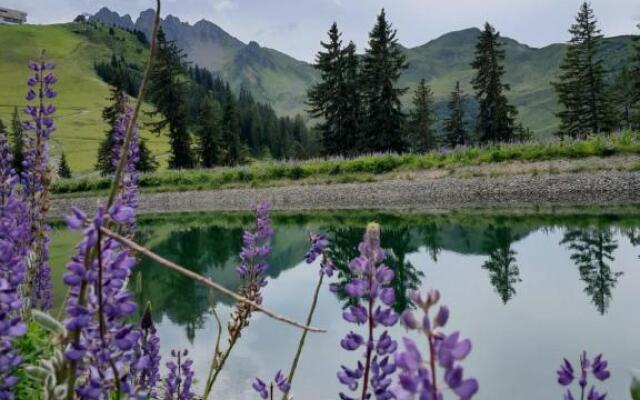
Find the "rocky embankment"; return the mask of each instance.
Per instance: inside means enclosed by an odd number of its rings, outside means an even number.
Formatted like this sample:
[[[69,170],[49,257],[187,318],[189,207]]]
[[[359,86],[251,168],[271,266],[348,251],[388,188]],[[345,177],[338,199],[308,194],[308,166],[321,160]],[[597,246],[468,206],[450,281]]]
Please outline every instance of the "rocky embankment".
[[[603,172],[520,175],[497,177],[391,180],[369,183],[293,186],[253,189],[233,189],[213,191],[195,191],[142,194],[139,213],[153,213],[207,211],[228,211],[247,210],[252,209],[258,199],[268,199],[276,210],[376,209],[401,209],[425,211],[436,211],[471,208],[518,208],[599,205],[613,205],[640,203],[640,172],[603,171]],[[94,198],[54,198],[50,212],[51,218],[62,218],[74,205],[86,210],[92,210],[100,199]]]

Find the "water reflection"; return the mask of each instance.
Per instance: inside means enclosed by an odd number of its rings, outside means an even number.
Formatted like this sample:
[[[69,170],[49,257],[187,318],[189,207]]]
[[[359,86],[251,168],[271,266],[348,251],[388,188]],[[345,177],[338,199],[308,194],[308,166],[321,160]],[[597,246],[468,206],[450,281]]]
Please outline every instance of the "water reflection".
[[[485,248],[489,255],[489,259],[481,267],[489,272],[490,281],[496,292],[500,297],[504,304],[508,303],[516,293],[515,285],[521,281],[519,268],[516,262],[516,252],[512,249],[512,245],[517,239],[510,228],[506,226],[496,226],[490,225],[486,231]]]
[[[613,272],[609,263],[615,260],[613,253],[618,247],[617,241],[613,239],[613,235],[610,229],[586,228],[588,229],[568,229],[560,243],[568,246],[572,253],[570,257],[578,267],[581,279],[586,285],[584,291],[590,296],[598,311],[602,314],[607,313],[613,294],[613,290],[624,272]]]
[[[317,280],[317,267],[303,263],[309,231],[326,233],[332,242],[330,254],[340,272],[322,288],[313,324],[330,330],[326,335],[311,335],[304,350],[294,391],[297,398],[321,400],[334,398],[339,389],[334,373],[341,363],[351,363],[339,349],[339,340],[348,328],[340,319],[340,310],[349,300],[326,289],[330,282],[344,283],[349,277],[348,262],[355,257],[367,222],[374,220],[382,223],[382,245],[386,251],[388,265],[397,272],[394,280],[399,310],[412,306],[406,296],[412,289],[438,287],[454,311],[452,325],[474,339],[474,351],[468,368],[482,380],[479,400],[513,398],[512,393],[523,393],[518,399],[560,398],[552,372],[563,355],[579,353],[583,347],[607,353],[616,372],[609,390],[613,398],[624,398],[628,385],[624,371],[640,358],[640,347],[628,348],[640,334],[640,321],[628,312],[638,305],[640,217],[605,218],[579,215],[572,217],[545,216],[519,217],[390,215],[374,213],[330,213],[274,216],[275,235],[264,304],[292,318],[304,321]],[[142,219],[140,240],[160,255],[186,266],[235,290],[241,284],[235,272],[243,227],[252,226],[250,215],[206,215]],[[209,309],[209,291],[192,281],[143,259],[132,284],[139,302],[151,301],[165,349],[187,347],[196,359],[196,369],[206,375],[216,331]],[[228,371],[221,376],[218,399],[234,392],[234,400],[255,399],[249,383],[254,375],[266,376],[289,365],[300,333],[257,315],[230,361]],[[217,294],[213,300],[225,327],[233,301]],[[530,370],[549,372],[531,376]],[[522,343],[537,343],[534,350]],[[399,336],[406,334],[399,328],[393,333]]]

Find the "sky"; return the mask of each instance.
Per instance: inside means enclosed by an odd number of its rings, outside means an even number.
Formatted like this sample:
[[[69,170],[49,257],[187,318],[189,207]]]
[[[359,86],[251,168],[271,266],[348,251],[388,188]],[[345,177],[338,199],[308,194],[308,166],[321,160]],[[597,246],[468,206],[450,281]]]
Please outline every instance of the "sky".
[[[578,10],[581,0],[163,0],[163,16],[171,14],[192,24],[203,18],[212,21],[234,36],[246,43],[253,40],[264,46],[274,48],[304,61],[312,61],[331,23],[336,20],[346,41],[353,40],[360,49],[366,46],[367,36],[373,25],[377,14],[384,8],[397,31],[401,44],[408,47],[418,46],[451,31],[482,26],[486,20],[491,22],[502,34],[534,47],[567,41],[569,37],[567,30]],[[70,21],[81,12],[95,13],[104,5],[121,14],[130,13],[135,22],[139,12],[156,4],[154,0],[0,0],[0,5],[29,12],[29,22],[38,24]],[[640,2],[636,0],[591,0],[603,34],[610,36],[639,32],[636,26],[640,21]]]

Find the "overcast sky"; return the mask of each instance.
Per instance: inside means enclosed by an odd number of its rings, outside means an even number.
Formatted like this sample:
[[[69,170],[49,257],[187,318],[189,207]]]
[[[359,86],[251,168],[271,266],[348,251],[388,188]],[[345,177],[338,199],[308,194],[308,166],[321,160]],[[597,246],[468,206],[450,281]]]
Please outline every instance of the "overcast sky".
[[[504,35],[535,47],[568,40],[567,30],[575,15],[581,0],[164,0],[163,16],[169,13],[192,23],[202,19],[209,19],[244,42],[254,40],[265,46],[274,48],[304,60],[311,61],[331,22],[337,21],[347,40],[354,40],[360,49],[366,44],[367,35],[382,7],[386,8],[391,21],[398,30],[399,42],[408,47],[420,45],[447,32],[480,25],[489,20]],[[122,14],[130,13],[135,21],[140,11],[150,7],[156,2],[152,0],[0,0],[0,5],[24,10],[29,13],[29,21],[33,23],[49,23],[69,21],[81,12],[94,13],[104,5]],[[640,0],[591,0],[603,33],[608,36],[637,32],[636,24],[640,21]]]

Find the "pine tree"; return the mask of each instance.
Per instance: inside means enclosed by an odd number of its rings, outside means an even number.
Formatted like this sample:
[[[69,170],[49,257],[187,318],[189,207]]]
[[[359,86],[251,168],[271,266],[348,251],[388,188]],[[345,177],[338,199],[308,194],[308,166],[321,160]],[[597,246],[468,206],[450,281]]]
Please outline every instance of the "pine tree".
[[[108,127],[106,131],[103,139],[99,146],[97,160],[95,168],[103,176],[107,176],[113,174],[115,170],[113,163],[113,146],[114,148],[113,133],[114,129],[121,114],[125,112],[127,100],[126,96],[122,87],[113,86],[110,90],[109,104],[102,110],[102,117]]]
[[[556,115],[561,119],[560,134],[567,134],[573,137],[582,137],[590,133],[600,133],[609,130],[612,122],[611,107],[608,101],[604,78],[605,72],[603,61],[596,56],[603,37],[600,33],[594,13],[589,3],[584,2],[581,6],[575,22],[569,30],[572,36],[563,61],[560,67],[559,81],[553,83],[558,96],[559,102],[563,109]]]
[[[321,132],[322,150],[325,155],[341,154],[349,148],[343,143],[347,133],[344,124],[346,110],[345,106],[346,99],[342,96],[344,92],[344,71],[343,54],[341,35],[337,25],[334,21],[328,33],[329,41],[320,43],[324,50],[317,53],[314,68],[320,72],[320,81],[313,86],[307,93],[307,103],[310,107],[309,111],[312,117],[322,120],[316,126],[317,130]]]
[[[232,166],[244,163],[246,150],[242,144],[240,137],[240,128],[236,102],[233,96],[229,95],[224,104],[222,123],[222,141],[224,149],[223,154],[223,162],[225,165]]]
[[[155,157],[149,148],[147,144],[147,140],[141,137],[139,143],[139,148],[138,161],[136,164],[136,170],[139,172],[148,173],[156,171],[158,167],[158,163]]]
[[[402,111],[401,96],[408,89],[395,87],[402,71],[408,68],[408,64],[396,37],[397,33],[387,20],[384,8],[377,18],[377,22],[369,35],[369,46],[363,58],[362,65],[362,87],[364,99],[366,120],[365,135],[365,142],[368,146],[368,150],[378,152],[403,152],[405,145],[402,129],[405,116]]]
[[[414,94],[413,103],[413,108],[410,113],[409,118],[409,140],[410,138],[409,148],[413,151],[423,153],[435,149],[435,131],[433,126],[436,121],[436,117],[433,108],[434,103],[432,90],[427,84],[425,79],[421,79]]]
[[[622,69],[613,79],[609,88],[609,101],[611,105],[614,116],[613,120],[617,121],[613,127],[621,130],[626,129],[633,129],[638,127],[638,101],[636,93],[634,78],[632,71],[626,64]]]
[[[484,143],[488,142],[511,141],[512,139],[517,111],[508,101],[504,92],[510,90],[509,85],[501,83],[505,72],[503,65],[505,54],[502,44],[499,40],[500,34],[487,22],[479,37],[475,52],[475,59],[471,65],[476,71],[476,75],[471,82],[476,93],[476,98],[479,104],[479,113],[477,119],[477,135],[480,142]]]
[[[195,132],[198,139],[197,148],[197,152],[200,164],[203,168],[210,168],[221,164],[221,144],[222,134],[221,130],[222,124],[222,110],[218,102],[209,97],[203,99],[201,103],[199,119],[198,117],[199,124]]]
[[[343,107],[344,111],[342,121],[344,134],[342,135],[344,151],[340,152],[344,155],[349,155],[354,156],[364,151],[362,133],[363,123],[360,66],[360,61],[356,51],[356,46],[352,41],[342,50],[342,84],[340,87],[340,96],[343,101]]]
[[[158,49],[155,66],[151,75],[149,90],[149,98],[156,107],[156,111],[150,114],[154,116],[160,114],[164,117],[159,121],[150,124],[153,132],[160,133],[167,127],[169,131],[169,138],[171,149],[171,155],[168,166],[173,169],[194,168],[194,161],[191,146],[191,138],[188,131],[186,101],[186,92],[185,79],[186,71],[183,63],[184,55],[174,42],[168,41],[161,29],[158,35]]]
[[[60,163],[58,169],[58,175],[60,178],[67,179],[72,177],[72,173],[70,168],[67,162],[65,153],[63,152],[61,156]]]
[[[23,171],[24,151],[24,139],[23,135],[24,131],[22,122],[17,107],[15,107],[12,116],[11,129],[12,127],[12,145],[13,167],[15,171],[19,174]]]
[[[463,93],[460,86],[460,82],[457,81],[454,91],[450,94],[450,99],[448,103],[448,108],[449,114],[444,124],[444,129],[445,133],[444,138],[446,145],[451,148],[467,145],[470,141],[464,123],[464,111],[462,101]]]

